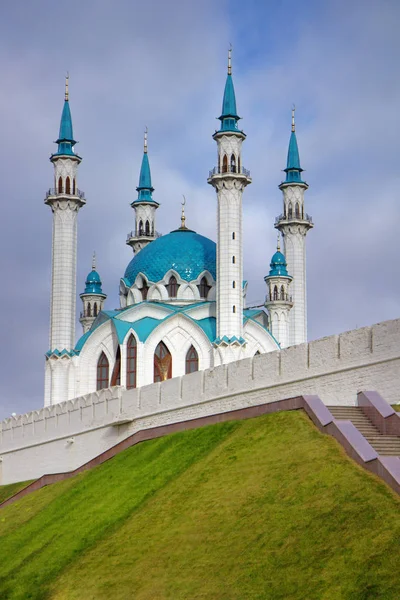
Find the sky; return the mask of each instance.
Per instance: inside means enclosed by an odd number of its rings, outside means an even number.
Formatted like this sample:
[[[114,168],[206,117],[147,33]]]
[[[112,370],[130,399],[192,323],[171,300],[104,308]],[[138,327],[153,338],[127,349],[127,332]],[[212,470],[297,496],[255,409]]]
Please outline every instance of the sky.
[[[118,284],[133,253],[125,241],[135,222],[130,204],[135,197],[143,148],[143,130],[148,127],[150,165],[158,208],[156,228],[164,234],[179,226],[182,193],[186,198],[187,227],[216,240],[216,196],[206,179],[216,162],[216,146],[212,138],[221,109],[229,43],[233,44],[233,73],[240,124],[247,136],[243,149],[243,165],[251,171],[253,183],[244,191],[244,273],[249,283],[247,305],[261,304],[266,294],[264,279],[276,244],[275,217],[282,213],[282,195],[277,186],[283,179],[290,129],[292,104],[296,104],[296,129],[304,176],[309,185],[304,206],[316,224],[307,237],[308,319],[310,340],[400,316],[399,240],[400,174],[398,158],[400,80],[398,76],[400,3],[396,0],[305,0],[301,5],[293,0],[146,0],[71,0],[67,3],[15,0],[0,7],[0,108],[1,142],[0,147],[2,215],[0,223],[1,305],[0,419],[43,406],[44,354],[48,351],[52,214],[44,203],[45,191],[53,185],[53,168],[48,159],[55,148],[63,102],[65,73],[70,73],[70,103],[78,154],[83,157],[77,185],[86,193],[87,205],[79,212],[77,293],[82,292],[94,249],[109,309],[119,307]],[[81,307],[77,296],[77,315]]]

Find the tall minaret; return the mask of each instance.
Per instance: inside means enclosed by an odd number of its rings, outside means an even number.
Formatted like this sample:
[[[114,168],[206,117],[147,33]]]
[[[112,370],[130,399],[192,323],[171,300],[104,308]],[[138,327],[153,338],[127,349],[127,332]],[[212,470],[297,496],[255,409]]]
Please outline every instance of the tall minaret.
[[[216,189],[218,205],[217,212],[218,217],[217,262],[217,282],[216,313],[217,328],[215,346],[228,347],[240,347],[245,343],[243,337],[243,292],[242,288],[243,274],[242,206],[242,193],[245,187],[251,183],[250,173],[242,167],[241,146],[247,135],[237,127],[240,118],[237,114],[235,94],[232,78],[231,57],[231,50],[228,51],[228,71],[223,100],[220,129],[213,136],[218,148],[217,166],[210,172],[208,182]],[[234,352],[228,351],[224,362],[235,359]]]
[[[292,279],[287,270],[287,265],[285,257],[280,250],[280,242],[278,233],[278,238],[277,249],[271,260],[269,274],[264,279],[267,285],[267,292],[265,305],[268,310],[270,318],[270,330],[272,334],[279,343],[282,349],[289,345],[289,317],[290,311],[293,305],[289,289]]]
[[[284,248],[284,253],[287,263],[288,270],[293,279],[291,286],[292,299],[294,304],[289,317],[289,346],[307,342],[307,307],[306,284],[306,234],[313,226],[312,218],[304,211],[304,193],[308,188],[307,183],[302,180],[300,161],[295,129],[295,108],[292,112],[292,127],[287,159],[286,180],[280,184],[279,188],[283,193],[283,213],[275,221],[275,227],[282,233]]]
[[[156,238],[155,219],[155,213],[159,205],[152,197],[152,193],[155,189],[152,187],[150,167],[148,156],[147,131],[146,127],[144,137],[144,151],[141,168],[138,187],[136,189],[139,197],[130,204],[135,211],[135,230],[128,234],[126,243],[132,247],[134,253],[136,254],[149,243]]]
[[[67,75],[65,89],[65,99],[57,142],[59,150],[49,158],[54,166],[54,187],[47,192],[45,203],[50,206],[53,213],[52,254],[52,270],[49,350],[46,355],[47,360],[46,365],[45,404],[53,404],[68,399],[68,381],[69,359],[72,355],[75,342],[77,239],[77,217],[79,209],[85,204],[84,194],[77,187],[78,167],[82,159],[75,153],[73,148],[76,143],[73,137],[73,132],[68,89],[69,79]]]

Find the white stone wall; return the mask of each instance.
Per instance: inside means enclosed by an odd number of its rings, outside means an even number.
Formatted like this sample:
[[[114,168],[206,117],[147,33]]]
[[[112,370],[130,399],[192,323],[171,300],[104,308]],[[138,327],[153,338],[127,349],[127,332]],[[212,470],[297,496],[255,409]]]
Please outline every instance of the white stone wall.
[[[259,355],[229,364],[128,391],[120,388],[95,392],[74,400],[0,422],[0,455],[2,470],[0,484],[36,478],[45,473],[62,472],[76,468],[140,429],[191,419],[291,397],[302,394],[318,394],[327,405],[355,405],[357,391],[370,389],[377,390],[389,403],[400,402],[400,319],[325,338],[279,351]]]

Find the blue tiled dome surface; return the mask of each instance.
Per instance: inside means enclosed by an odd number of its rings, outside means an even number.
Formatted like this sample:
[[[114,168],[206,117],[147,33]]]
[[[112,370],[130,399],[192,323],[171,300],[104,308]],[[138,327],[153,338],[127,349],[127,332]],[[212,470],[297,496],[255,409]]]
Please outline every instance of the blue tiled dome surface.
[[[216,280],[216,245],[213,241],[190,230],[177,230],[159,238],[149,244],[144,248],[132,259],[127,268],[124,276],[132,285],[139,273],[145,274],[149,281],[156,282],[161,280],[170,269],[175,270],[185,281],[193,281],[206,269]]]

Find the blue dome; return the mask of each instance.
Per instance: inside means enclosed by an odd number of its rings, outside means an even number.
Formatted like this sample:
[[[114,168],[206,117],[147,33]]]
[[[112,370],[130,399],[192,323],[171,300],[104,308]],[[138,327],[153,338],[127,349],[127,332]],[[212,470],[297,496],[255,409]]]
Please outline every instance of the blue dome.
[[[86,294],[103,294],[102,289],[102,283],[99,275],[97,271],[93,269],[88,275],[85,282],[86,286],[84,292]]]
[[[146,246],[133,258],[126,269],[124,276],[132,286],[138,274],[142,273],[149,281],[156,282],[160,281],[170,269],[176,271],[183,280],[194,281],[206,269],[216,280],[216,246],[215,242],[188,229],[174,231],[157,239]]]
[[[289,276],[287,270],[287,265],[285,257],[282,253],[278,250],[273,256],[271,260],[269,276]]]

